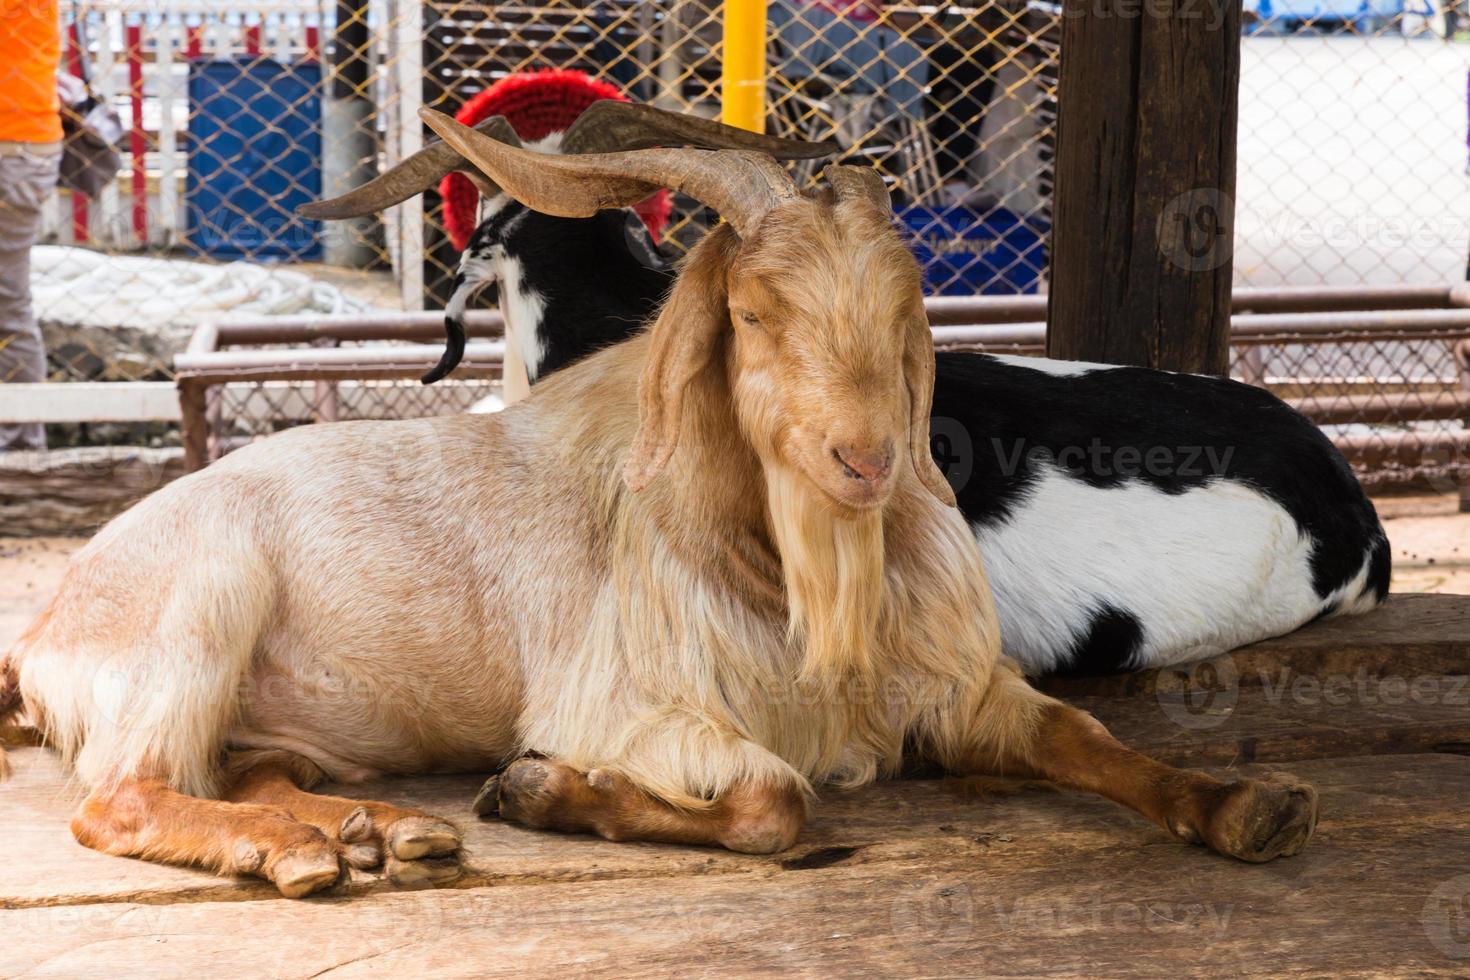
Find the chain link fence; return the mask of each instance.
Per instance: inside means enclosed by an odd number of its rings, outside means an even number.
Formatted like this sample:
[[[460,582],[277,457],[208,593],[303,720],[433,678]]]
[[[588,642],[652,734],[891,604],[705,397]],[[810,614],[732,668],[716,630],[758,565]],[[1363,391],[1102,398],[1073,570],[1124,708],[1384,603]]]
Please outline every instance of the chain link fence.
[[[1464,3],[1414,0],[1245,0],[1245,29],[1242,46],[1235,267],[1236,283],[1253,286],[1462,282],[1470,236],[1470,161],[1467,157],[1467,73],[1470,69],[1470,26]]]
[[[295,206],[357,185],[421,147],[427,136],[415,113],[423,105],[454,113],[504,80],[548,69],[573,69],[633,100],[712,117],[720,114],[723,28],[720,0],[304,0],[61,0],[62,71],[88,79],[94,95],[123,118],[122,170],[94,201],[61,190],[48,203],[42,244],[34,251],[33,288],[54,381],[172,382],[174,359],[201,324],[239,317],[395,313],[442,308],[459,258],[444,198],[434,190],[375,219],[322,225],[297,218]],[[1061,17],[1060,4],[1006,0],[883,4],[873,0],[769,0],[764,128],[777,136],[839,140],[851,162],[876,165],[892,187],[897,214],[922,260],[929,295],[1045,293]],[[1248,0],[1242,66],[1235,272],[1238,287],[1463,281],[1470,197],[1466,146],[1467,22],[1457,7],[1418,10],[1400,2]],[[1431,365],[1440,383],[1458,387],[1460,376],[1439,348],[1410,339],[1390,347],[1282,348],[1262,365],[1236,357],[1235,374],[1310,398],[1356,392],[1400,396],[1411,365]],[[117,425],[50,425],[52,445],[106,441],[178,446],[176,418]],[[257,395],[257,408],[239,413],[261,429],[332,416],[331,409]],[[693,200],[677,199],[660,245],[673,256],[697,239],[713,218]],[[338,411],[370,414],[408,403],[399,397],[344,406]],[[1465,422],[1447,411],[1420,426],[1461,433]],[[1382,419],[1326,423],[1384,428]]]
[[[433,192],[374,221],[325,226],[295,217],[295,206],[361,182],[422,146],[426,136],[414,114],[420,104],[451,112],[506,77],[549,69],[578,70],[633,99],[712,117],[719,115],[722,21],[716,0],[557,0],[489,4],[451,0],[339,0],[328,4],[275,0],[80,0],[61,6],[65,72],[88,79],[93,96],[116,109],[124,123],[123,170],[95,200],[60,190],[48,204],[42,244],[34,253],[34,294],[47,339],[52,380],[162,380],[171,376],[171,359],[199,323],[232,315],[365,312],[437,308],[446,301],[458,254],[445,231],[443,201]],[[935,6],[772,0],[770,15],[767,132],[815,140],[834,138],[853,150],[849,160],[879,166],[892,185],[900,214],[925,262],[931,294],[1034,293],[1043,286],[1054,129],[1058,14],[1042,6],[993,2]],[[695,202],[682,200],[663,241],[674,254],[698,237],[710,219]]]
[[[1470,478],[1470,321],[1456,308],[1431,306],[1434,297],[1424,296],[1422,309],[1238,315],[1231,347],[1231,377],[1268,389],[1321,426],[1369,489],[1382,489],[1412,481],[1435,492],[1453,492]],[[317,350],[269,350],[280,341],[303,341],[306,334],[261,323],[223,329],[201,356],[182,360],[184,389],[194,393],[198,413],[184,421],[186,434],[194,442],[192,465],[202,465],[236,448],[296,425],[353,418],[418,418],[463,411],[491,411],[499,409],[498,365],[503,349],[497,344],[472,344],[458,380],[423,389],[416,380],[439,356],[435,345],[374,349],[361,339],[429,340],[438,323],[430,316],[380,329],[349,327],[326,339],[316,330]],[[1041,356],[1046,346],[1042,322],[935,327],[935,349]],[[995,310],[939,310],[931,306],[931,320],[992,320]],[[238,356],[237,351],[263,347],[267,356]]]

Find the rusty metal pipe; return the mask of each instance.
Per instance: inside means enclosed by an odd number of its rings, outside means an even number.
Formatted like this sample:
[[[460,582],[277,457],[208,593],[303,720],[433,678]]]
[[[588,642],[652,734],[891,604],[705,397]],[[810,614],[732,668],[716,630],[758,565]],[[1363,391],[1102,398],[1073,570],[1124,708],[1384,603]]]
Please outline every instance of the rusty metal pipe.
[[[1335,437],[1332,441],[1350,462],[1362,464],[1371,469],[1382,468],[1385,463],[1395,463],[1406,468],[1422,465],[1424,454],[1429,453],[1442,456],[1445,465],[1458,465],[1470,469],[1470,429],[1450,432],[1389,432]]]
[[[1452,294],[1456,288],[1453,284],[1419,285],[1399,285],[1367,286],[1251,287],[1237,288],[1232,295],[1232,313],[1327,312],[1361,310],[1398,310],[1440,308],[1453,305]]]
[[[441,350],[428,344],[372,348],[313,348],[282,350],[265,349],[217,351],[204,354],[181,354],[175,358],[180,377],[192,383],[225,383],[246,380],[331,380],[416,378],[437,361]],[[465,377],[499,376],[504,356],[504,342],[487,341],[467,345],[463,373]]]
[[[1446,324],[1461,324],[1459,306],[1470,307],[1470,289],[1446,286],[1244,288],[1235,290],[1232,307],[1236,312],[1254,314],[1252,319],[1239,321],[1249,335],[1265,329],[1293,330],[1299,321],[1309,331],[1323,328],[1311,320],[1268,320],[1266,314],[1341,314],[1344,319],[1323,321],[1336,324],[1379,321],[1362,319],[1370,313],[1420,311],[1394,323],[1420,323],[1412,318],[1437,309],[1449,315]],[[435,311],[362,315],[304,315],[204,324],[189,345],[192,352],[237,345],[307,343],[327,336],[343,341],[398,340],[432,341],[442,336],[443,316]],[[1047,296],[1002,296],[929,297],[924,301],[932,327],[1045,322],[1047,310]],[[466,329],[471,336],[494,337],[503,335],[503,321],[497,311],[479,310],[466,314]],[[1463,297],[1463,302],[1452,303],[1452,295]]]
[[[1470,393],[1460,392],[1425,393],[1376,393],[1283,399],[1289,405],[1319,425],[1355,423],[1399,423],[1461,419],[1470,414]]]
[[[215,332],[215,342],[213,350],[221,347],[276,344],[303,344],[325,339],[347,342],[362,341],[405,340],[433,341],[444,336],[444,315],[440,313],[393,313],[366,315],[310,315],[244,320],[207,325],[196,334],[196,341],[207,328]],[[498,337],[503,335],[503,320],[497,311],[470,311],[465,317],[467,335],[481,337]],[[199,352],[191,342],[190,353]]]
[[[1247,314],[1232,316],[1231,342],[1304,335],[1320,338],[1325,336],[1377,332],[1391,333],[1394,339],[1434,339],[1449,335],[1470,333],[1470,308],[1456,309],[1385,310],[1303,313]]]

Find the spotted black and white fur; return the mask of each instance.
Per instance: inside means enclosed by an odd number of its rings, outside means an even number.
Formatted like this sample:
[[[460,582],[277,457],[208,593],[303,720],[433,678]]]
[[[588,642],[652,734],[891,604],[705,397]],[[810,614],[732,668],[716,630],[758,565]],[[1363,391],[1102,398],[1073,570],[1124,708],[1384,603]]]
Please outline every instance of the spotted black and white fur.
[[[672,268],[654,247],[640,219],[629,209],[608,210],[590,218],[561,218],[533,211],[501,193],[482,205],[480,220],[460,260],[445,313],[450,337],[464,337],[463,316],[477,293],[499,305],[519,347],[530,381],[635,333],[656,309],[675,276]],[[556,152],[561,133],[528,146],[542,152]]]
[[[938,354],[930,443],[980,544],[997,604],[1006,651],[1033,674],[1137,669],[1204,658],[1253,641],[1283,634],[1319,617],[1368,611],[1386,596],[1390,574],[1390,549],[1376,512],[1340,454],[1312,422],[1263,389],[1219,378],[1037,358],[942,352]],[[588,219],[563,219],[532,212],[502,196],[490,202],[463,262],[450,316],[460,316],[472,291],[494,282],[533,381],[629,335],[655,310],[672,276],[629,211],[610,211]]]
[[[1019,357],[940,352],[938,356],[930,444],[956,491],[959,506],[976,532],[994,591],[1006,650],[1033,672],[1133,669],[1198,659],[1292,630],[1316,618],[1371,609],[1387,595],[1391,552],[1376,512],[1339,452],[1315,425],[1267,391],[1230,380],[1133,368]]]

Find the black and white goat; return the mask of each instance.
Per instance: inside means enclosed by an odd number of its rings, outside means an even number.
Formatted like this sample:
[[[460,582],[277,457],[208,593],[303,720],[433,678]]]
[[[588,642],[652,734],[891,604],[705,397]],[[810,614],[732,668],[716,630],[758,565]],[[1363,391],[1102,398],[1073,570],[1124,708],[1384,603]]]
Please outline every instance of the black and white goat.
[[[630,209],[609,210],[587,219],[562,218],[535,212],[501,194],[486,203],[481,220],[462,255],[445,312],[449,346],[462,351],[465,337],[464,314],[477,293],[500,306],[530,382],[637,332],[656,309],[673,279],[673,270],[655,248],[642,221]],[[446,375],[453,365],[447,356],[435,370]],[[426,383],[439,379],[431,372]]]
[[[1286,633],[1318,617],[1365,612],[1386,597],[1391,553],[1376,512],[1340,454],[1311,422],[1263,389],[1225,379],[1029,357],[940,352],[931,424],[932,447],[982,548],[1002,627],[1005,650],[1033,674],[1137,669],[1209,657],[1250,642]],[[531,211],[486,187],[489,207],[461,266],[461,278],[447,320],[449,348],[431,379],[451,371],[464,344],[458,319],[471,292],[493,279],[508,323],[524,333],[518,345],[532,382],[638,330],[672,277],[629,211],[609,211],[592,218],[558,218]],[[398,202],[368,186],[313,211],[313,216],[346,218]],[[459,165],[440,148],[432,180]]]

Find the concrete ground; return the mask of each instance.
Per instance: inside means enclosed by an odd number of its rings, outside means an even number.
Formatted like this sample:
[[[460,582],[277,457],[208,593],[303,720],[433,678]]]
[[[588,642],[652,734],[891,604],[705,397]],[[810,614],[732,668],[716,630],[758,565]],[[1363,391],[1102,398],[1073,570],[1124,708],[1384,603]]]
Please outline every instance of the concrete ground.
[[[1457,495],[1380,498],[1376,502],[1392,542],[1395,569],[1392,588],[1396,592],[1470,594],[1470,514],[1459,514]],[[86,543],[86,538],[0,538],[0,651],[8,646],[46,602],[62,576],[68,558]]]

